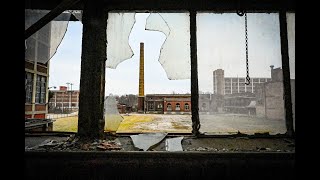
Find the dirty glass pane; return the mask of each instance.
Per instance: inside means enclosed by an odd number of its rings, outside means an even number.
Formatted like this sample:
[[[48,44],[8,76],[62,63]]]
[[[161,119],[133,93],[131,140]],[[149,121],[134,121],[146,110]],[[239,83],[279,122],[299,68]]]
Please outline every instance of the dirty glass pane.
[[[147,20],[146,25],[146,30],[159,31],[166,35],[166,39],[161,48],[160,52],[159,61],[163,67],[166,72],[168,79],[172,80],[183,79],[190,79],[190,28],[189,13],[151,13]]]
[[[116,132],[119,127],[120,123],[122,122],[123,118],[119,113],[116,100],[114,96],[111,95],[106,98],[104,108],[105,116],[104,114],[105,122],[105,130],[109,132]]]
[[[287,13],[287,23],[288,41],[289,59],[290,76],[291,88],[292,107],[293,116],[294,124],[294,130],[295,128],[295,13]]]
[[[185,64],[188,68],[185,69],[181,59],[176,58],[176,53],[180,54],[180,51],[185,52],[184,48],[176,48],[169,45],[166,49],[164,43],[177,40],[181,44],[181,38],[169,40],[170,34],[184,34],[186,29],[166,24],[172,24],[173,20],[185,27],[179,20],[189,20],[184,18],[185,13],[182,13],[182,18],[176,13],[165,14],[164,19],[168,19],[168,23],[162,19],[158,22],[153,21],[153,16],[160,17],[157,13],[154,15],[147,13],[136,13],[134,24],[130,33],[129,39],[125,38],[124,40],[128,41],[134,55],[129,59],[120,63],[115,69],[106,67],[106,84],[105,82],[106,95],[113,94],[116,100],[119,113],[123,116],[123,120],[120,125],[116,133],[139,133],[166,132],[191,133],[191,106],[190,79],[169,80],[167,72],[168,68],[174,68],[177,74],[186,73],[190,74],[190,63]],[[108,48],[112,51],[123,54],[125,49],[114,49],[118,47],[110,45],[108,39]],[[160,52],[166,54],[166,51],[172,53],[165,56],[165,66],[159,60]],[[157,29],[162,27],[166,31],[154,30],[148,30],[145,28],[149,27],[151,22],[154,26],[158,25]],[[108,36],[117,36],[118,31],[108,33]],[[189,45],[190,36],[188,33],[187,37]],[[108,26],[113,26],[111,22]],[[169,48],[174,48],[174,52]],[[185,54],[190,56],[189,52]],[[174,29],[169,30],[169,27]],[[190,48],[188,45],[188,52]]]
[[[107,31],[107,54],[106,67],[115,69],[116,68],[118,64],[127,59],[131,58],[133,56],[133,52],[129,44],[129,36],[133,27],[135,23],[135,13],[114,13],[110,12],[109,14],[108,12]]]
[[[50,58],[54,55],[65,34],[70,17],[70,13],[64,12],[57,17],[52,21],[43,27],[38,31],[31,36],[26,40],[26,47],[25,56],[26,60],[32,61],[36,61],[44,64],[48,62]],[[25,30],[29,28],[33,24],[48,13],[48,10],[35,10],[25,9]]]
[[[250,84],[246,86],[246,57],[245,34],[245,16],[240,17],[235,13],[225,13],[221,14],[211,13],[197,13],[198,72],[199,86],[199,114],[201,126],[200,132],[218,134],[231,134],[239,132],[248,134],[259,133],[268,133],[273,134],[286,133],[283,94],[283,88],[281,55],[279,25],[279,17],[277,13],[248,13],[247,17],[249,74],[251,79]]]

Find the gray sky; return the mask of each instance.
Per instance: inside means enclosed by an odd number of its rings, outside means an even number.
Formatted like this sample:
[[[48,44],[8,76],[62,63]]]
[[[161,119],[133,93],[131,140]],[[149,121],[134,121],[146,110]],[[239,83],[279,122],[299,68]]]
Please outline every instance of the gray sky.
[[[244,16],[240,17],[235,14],[199,14],[197,19],[198,59],[199,85],[199,91],[212,92],[212,71],[216,69],[221,68],[225,70],[225,76],[241,77],[245,77],[245,49]],[[106,69],[106,96],[110,93],[115,94],[138,94],[139,66],[139,46],[140,42],[145,42],[145,94],[156,93],[185,93],[190,92],[190,80],[169,80],[164,70],[158,61],[160,49],[166,37],[164,33],[156,31],[149,31],[145,30],[146,17],[150,14],[136,14],[136,22],[130,35],[129,42],[134,53],[133,57],[119,64],[116,69]],[[251,77],[270,77],[270,65],[281,68],[280,38],[279,33],[279,22],[277,14],[248,14],[249,71]],[[73,89],[79,89],[80,79],[80,71],[81,49],[82,25],[80,22],[69,22],[67,32],[55,55],[50,61],[50,69],[49,86],[55,86],[66,85],[67,81],[73,83]]]

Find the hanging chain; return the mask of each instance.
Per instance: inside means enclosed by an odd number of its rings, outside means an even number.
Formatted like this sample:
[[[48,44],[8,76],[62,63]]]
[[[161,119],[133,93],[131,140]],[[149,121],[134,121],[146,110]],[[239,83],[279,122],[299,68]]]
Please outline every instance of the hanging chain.
[[[245,35],[246,51],[246,74],[247,72],[246,80],[248,80],[244,83],[247,85],[251,84],[250,83],[249,71],[248,56],[248,40],[247,25],[247,14],[248,13],[244,12],[245,18]]]

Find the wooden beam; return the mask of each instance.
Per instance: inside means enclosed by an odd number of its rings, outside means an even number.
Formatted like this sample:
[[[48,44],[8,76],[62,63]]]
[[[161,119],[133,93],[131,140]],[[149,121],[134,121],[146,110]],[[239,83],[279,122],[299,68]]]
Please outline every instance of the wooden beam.
[[[280,11],[279,15],[280,27],[281,48],[282,63],[283,79],[284,96],[285,110],[285,118],[286,122],[287,134],[290,136],[294,135],[293,122],[292,104],[291,93],[290,73],[289,60],[288,45],[288,41],[287,24],[286,11]]]
[[[26,30],[25,31],[25,39],[29,38],[32,35],[43,27],[59,15],[64,11],[69,9],[72,6],[80,1],[81,0],[64,0],[52,10],[47,14],[32,25]]]
[[[99,0],[94,1],[90,0],[84,0],[84,7],[82,20],[83,26],[82,48],[81,63],[80,88],[78,123],[78,136],[82,139],[93,139],[102,138],[104,135],[104,126],[105,124],[103,112],[104,114],[105,73],[106,49],[106,24],[107,14],[101,5],[103,1]]]
[[[196,15],[196,11],[190,11],[190,35],[191,65],[191,94],[192,94],[191,98],[191,102],[192,106],[191,105],[192,117],[192,133],[196,136],[200,135],[199,131],[200,127],[199,112],[199,98],[198,79],[198,75],[197,54],[197,36]]]

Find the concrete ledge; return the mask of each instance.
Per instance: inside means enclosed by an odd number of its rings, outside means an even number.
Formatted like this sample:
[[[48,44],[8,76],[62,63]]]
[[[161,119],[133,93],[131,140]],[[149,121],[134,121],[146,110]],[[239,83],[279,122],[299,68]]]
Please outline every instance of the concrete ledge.
[[[193,152],[93,152],[25,152],[25,177],[32,179],[34,178],[45,179],[126,179],[152,179],[156,178],[177,179],[192,179],[196,178],[209,179],[220,178],[251,179],[291,179],[295,176],[294,172],[295,157],[294,153],[227,153]]]

